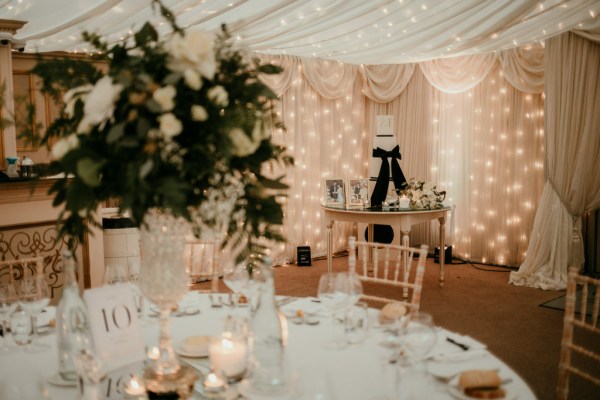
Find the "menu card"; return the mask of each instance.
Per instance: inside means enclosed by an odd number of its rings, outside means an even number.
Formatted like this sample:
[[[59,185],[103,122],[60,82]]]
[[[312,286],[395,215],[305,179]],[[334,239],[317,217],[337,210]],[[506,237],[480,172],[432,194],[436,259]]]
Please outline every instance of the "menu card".
[[[132,363],[143,361],[145,357],[143,339],[132,292],[129,285],[119,284],[117,285],[106,285],[101,287],[85,290],[84,297],[88,308],[91,330],[97,356],[103,363],[106,371],[111,371]]]

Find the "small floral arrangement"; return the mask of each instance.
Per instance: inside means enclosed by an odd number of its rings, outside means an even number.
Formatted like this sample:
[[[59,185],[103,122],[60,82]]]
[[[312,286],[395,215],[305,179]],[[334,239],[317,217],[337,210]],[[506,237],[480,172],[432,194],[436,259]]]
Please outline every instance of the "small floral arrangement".
[[[271,127],[282,128],[271,105],[277,96],[259,80],[259,74],[280,73],[281,69],[272,65],[261,65],[235,46],[225,26],[218,35],[200,31],[184,31],[178,27],[172,13],[158,0],[152,3],[170,24],[172,32],[162,38],[149,21],[128,40],[109,47],[97,34],[84,33],[84,38],[98,50],[97,59],[108,64],[106,73],[87,62],[70,59],[40,60],[32,71],[43,79],[43,90],[64,103],[60,117],[49,127],[44,140],[53,144],[50,173],[64,173],[64,178],[57,180],[50,190],[55,196],[54,205],[63,205],[61,234],[82,238],[89,224],[97,224],[96,209],[106,201],[118,199],[118,204],[139,226],[148,210],[156,208],[169,211],[190,221],[197,237],[209,228],[235,234],[236,240],[246,242],[244,257],[261,252],[265,240],[281,241],[282,208],[278,201],[287,187],[282,181],[283,173],[274,177],[272,164],[285,166],[293,163],[282,147],[271,142]]]
[[[423,181],[419,181],[412,178],[405,183],[405,188],[401,190],[400,195],[408,197],[410,202],[409,204],[412,209],[438,209],[444,207],[443,202],[445,200],[446,192],[444,191],[438,191],[435,185],[432,185]]]

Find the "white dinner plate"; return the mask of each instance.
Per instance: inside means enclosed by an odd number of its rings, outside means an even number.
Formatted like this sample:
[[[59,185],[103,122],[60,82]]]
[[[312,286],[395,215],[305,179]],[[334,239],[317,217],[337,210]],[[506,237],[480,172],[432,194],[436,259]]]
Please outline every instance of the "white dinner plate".
[[[448,392],[455,398],[459,400],[472,400],[476,398],[469,396],[467,396],[458,385],[458,376],[450,381],[447,387]],[[512,384],[510,382],[500,387],[506,392],[505,396],[499,400],[514,400],[518,397]]]
[[[249,400],[289,400],[295,398],[298,394],[298,388],[293,379],[290,383],[289,383],[284,393],[269,394],[259,393],[252,387],[251,383],[248,379],[244,379],[238,383],[237,388],[240,395]]]
[[[61,377],[58,373],[54,374],[54,375],[47,377],[46,381],[50,384],[55,386],[64,387],[76,387],[77,385],[77,380],[66,380]]]
[[[203,358],[208,357],[208,347],[207,345],[206,349],[202,349],[197,351],[187,351],[183,349],[181,345],[177,345],[175,349],[176,354],[180,356],[192,358]]]

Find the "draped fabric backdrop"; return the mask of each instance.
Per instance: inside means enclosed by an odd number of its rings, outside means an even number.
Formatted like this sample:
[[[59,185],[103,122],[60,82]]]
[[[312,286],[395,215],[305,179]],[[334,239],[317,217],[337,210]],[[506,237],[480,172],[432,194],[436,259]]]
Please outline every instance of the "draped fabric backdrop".
[[[583,248],[580,231],[581,216],[586,212],[600,208],[600,123],[600,35],[589,32],[579,36],[571,32],[547,40],[546,81],[546,90],[548,98],[546,105],[546,182],[537,212],[527,256],[519,271],[511,273],[510,283],[549,289],[565,289],[567,281],[567,267],[571,265],[580,267],[583,261]]]
[[[282,99],[278,110],[287,128],[287,132],[275,132],[275,138],[287,147],[297,162],[288,177],[291,188],[286,204],[286,223],[284,228],[288,243],[274,259],[279,262],[292,261],[296,245],[311,245],[314,255],[324,255],[326,247],[325,225],[319,205],[324,195],[324,179],[349,179],[367,176],[369,159],[375,133],[375,115],[394,115],[395,131],[402,155],[401,166],[406,176],[434,183],[448,192],[447,204],[456,204],[455,222],[455,235],[448,231],[447,238],[454,238],[455,254],[476,261],[518,266],[524,259],[537,203],[543,186],[543,47],[531,46],[490,55],[449,58],[415,64],[356,66],[329,61],[281,56],[263,56],[264,60],[282,65],[286,71],[278,77],[265,77],[265,81]],[[436,222],[415,227],[411,234],[411,244],[437,245]],[[352,226],[336,222],[334,251],[344,249]]]

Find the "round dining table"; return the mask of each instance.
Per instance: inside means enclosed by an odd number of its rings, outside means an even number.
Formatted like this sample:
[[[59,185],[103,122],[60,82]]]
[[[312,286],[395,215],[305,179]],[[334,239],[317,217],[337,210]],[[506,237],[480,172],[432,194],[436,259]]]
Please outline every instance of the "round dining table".
[[[503,381],[503,387],[507,394],[506,399],[527,400],[536,398],[529,386],[516,372],[486,349],[485,345],[472,338],[436,327],[436,344],[430,352],[421,371],[398,365],[383,365],[377,354],[377,344],[371,339],[382,327],[377,324],[377,309],[369,309],[370,323],[366,340],[337,349],[325,349],[323,343],[342,330],[331,316],[326,315],[316,298],[293,298],[277,296],[283,314],[288,316],[287,329],[287,342],[284,352],[286,373],[289,378],[288,394],[275,396],[258,396],[241,389],[229,398],[258,400],[269,399],[335,399],[339,400],[400,399],[468,399],[456,387],[456,376],[462,371],[473,369],[495,369]],[[49,344],[51,349],[37,353],[28,353],[22,350],[8,354],[0,354],[0,399],[9,400],[12,392],[20,399],[35,398],[61,400],[78,398],[76,387],[63,386],[55,380],[58,363],[55,332],[48,332],[39,338],[41,342]],[[250,316],[248,307],[233,308],[226,293],[207,294],[191,291],[180,304],[180,309],[189,311],[170,318],[174,346],[177,352],[187,337],[200,335],[217,336],[222,333],[227,315],[241,318]],[[126,399],[122,381],[131,372],[125,371],[119,377],[112,373],[100,384],[99,399]],[[159,331],[157,319],[150,314],[140,318],[145,346],[157,346]],[[180,357],[181,363],[195,368],[201,377],[210,371],[210,362],[206,353],[198,357]],[[292,322],[299,309],[313,317],[312,324]],[[201,394],[194,392],[194,398],[202,399]]]

